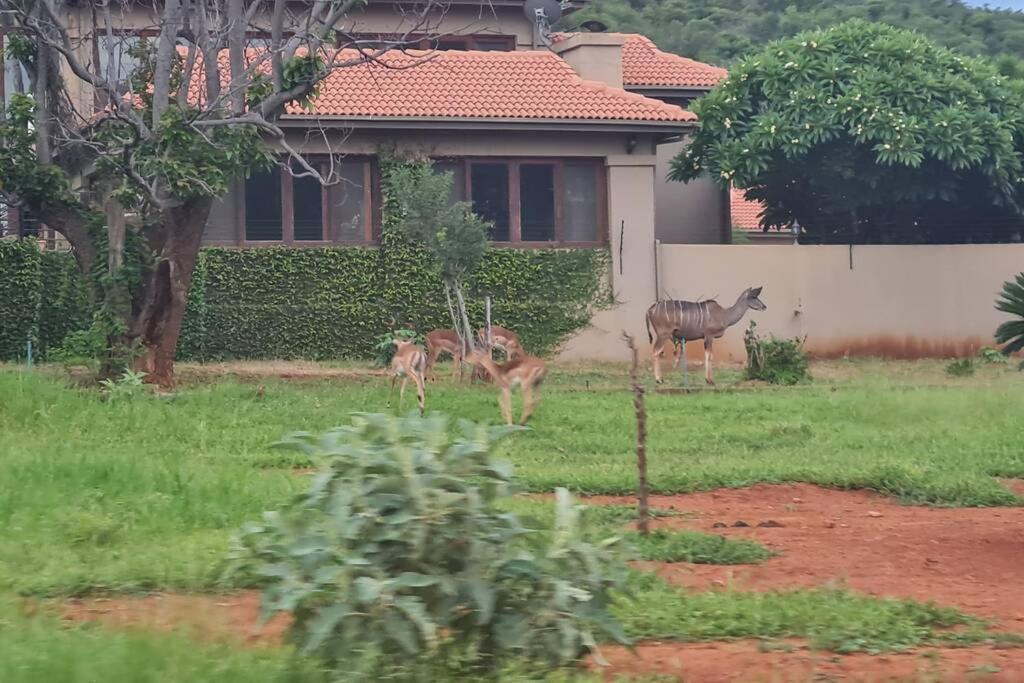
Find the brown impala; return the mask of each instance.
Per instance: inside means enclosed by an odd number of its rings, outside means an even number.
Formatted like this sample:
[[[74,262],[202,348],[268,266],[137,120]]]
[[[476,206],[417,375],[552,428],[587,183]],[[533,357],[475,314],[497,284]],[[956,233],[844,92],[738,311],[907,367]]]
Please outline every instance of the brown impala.
[[[419,409],[420,414],[424,414],[425,398],[425,380],[426,356],[422,348],[410,340],[395,338],[393,342],[396,348],[391,365],[392,382],[388,402],[390,408],[395,382],[398,377],[402,377],[399,402],[399,411],[401,408],[404,392],[408,380],[412,379],[416,386]]]
[[[504,364],[496,364],[487,351],[473,350],[465,357],[468,363],[481,366],[501,389],[501,395],[499,401],[503,416],[510,426],[513,422],[511,403],[511,395],[513,387],[520,386],[523,398],[523,406],[520,424],[525,425],[531,415],[539,397],[534,394],[541,384],[546,373],[546,364],[539,358],[521,352],[515,358]]]
[[[763,287],[747,288],[732,306],[724,308],[713,300],[694,302],[674,300],[661,301],[651,306],[646,313],[646,322],[649,339],[653,344],[653,365],[656,382],[661,383],[660,358],[667,345],[679,339],[683,342],[681,353],[685,353],[685,342],[703,339],[705,351],[705,378],[707,383],[713,385],[711,362],[714,339],[722,337],[727,329],[741,320],[748,309],[760,311],[766,310],[766,305],[758,298]]]
[[[426,364],[427,375],[433,380],[437,380],[434,373],[434,366],[440,355],[446,353],[452,356],[453,362],[453,379],[457,374],[461,382],[462,376],[462,343],[457,333],[453,330],[437,329],[426,334],[427,355]]]

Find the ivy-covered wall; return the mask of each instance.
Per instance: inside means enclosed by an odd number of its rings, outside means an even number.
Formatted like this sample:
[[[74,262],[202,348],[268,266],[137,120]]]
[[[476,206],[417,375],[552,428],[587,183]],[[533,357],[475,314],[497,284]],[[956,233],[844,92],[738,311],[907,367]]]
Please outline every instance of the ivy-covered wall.
[[[28,340],[38,345],[39,335],[39,319],[41,295],[41,253],[36,244],[28,240],[22,241],[0,240],[0,360],[25,359]]]
[[[379,248],[259,249],[208,248],[202,251],[195,275],[179,353],[179,359],[208,360],[274,358],[373,358],[376,339],[393,325],[423,330],[452,327],[441,284],[423,252],[413,245],[386,245]],[[529,351],[546,354],[589,322],[593,307],[607,299],[608,252],[604,250],[578,249],[524,250],[517,249],[490,249],[467,287],[473,324],[484,323],[484,296],[492,296],[492,322],[517,330]]]
[[[382,247],[203,249],[197,265],[178,354],[181,360],[373,358],[376,339],[393,325],[424,330],[451,326],[441,283],[418,246],[386,244]],[[589,322],[593,308],[608,299],[608,251],[589,249],[489,249],[480,268],[466,284],[473,325],[484,324],[484,296],[492,296],[492,322],[517,330],[529,351],[545,355]],[[0,241],[0,360],[23,360],[29,336],[41,358],[70,332],[86,328],[92,314],[72,255],[64,252],[40,252],[33,241]]]

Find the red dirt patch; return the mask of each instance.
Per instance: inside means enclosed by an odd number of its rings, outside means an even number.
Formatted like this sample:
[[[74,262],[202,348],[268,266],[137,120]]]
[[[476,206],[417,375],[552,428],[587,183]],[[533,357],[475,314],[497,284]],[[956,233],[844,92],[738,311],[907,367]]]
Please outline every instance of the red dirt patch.
[[[1001,483],[1018,496],[1024,497],[1024,479],[1004,478],[1000,479]]]
[[[185,630],[201,640],[240,641],[247,645],[267,646],[280,644],[289,620],[284,617],[276,617],[262,627],[259,623],[260,594],[254,590],[225,596],[166,594],[159,594],[137,597],[76,599],[68,602],[63,609],[63,617],[70,622],[99,622],[119,628],[138,628],[157,631]]]
[[[972,614],[997,621],[1006,630],[1024,631],[1024,507],[951,509],[904,506],[887,497],[863,491],[835,491],[804,484],[768,485],[688,495],[650,497],[652,506],[677,509],[691,514],[654,520],[654,528],[685,528],[756,540],[781,554],[759,565],[733,566],[646,563],[648,567],[673,583],[701,589],[726,586],[741,590],[762,591],[841,584],[864,594],[916,599],[956,607]],[[636,499],[599,496],[587,500],[592,503],[631,503]],[[777,528],[758,528],[757,524],[771,520],[783,525]],[[746,522],[750,527],[731,528],[735,522]],[[725,524],[727,528],[714,528],[715,523]]]
[[[1002,650],[988,647],[967,649],[933,648],[900,654],[837,656],[827,652],[811,651],[792,643],[793,651],[761,651],[756,640],[732,643],[680,644],[661,643],[644,644],[637,647],[637,656],[618,648],[604,653],[610,665],[607,679],[616,674],[669,676],[677,680],[696,683],[823,683],[827,682],[868,683],[919,681],[931,683],[956,681],[1014,683],[1024,680],[1024,650]]]

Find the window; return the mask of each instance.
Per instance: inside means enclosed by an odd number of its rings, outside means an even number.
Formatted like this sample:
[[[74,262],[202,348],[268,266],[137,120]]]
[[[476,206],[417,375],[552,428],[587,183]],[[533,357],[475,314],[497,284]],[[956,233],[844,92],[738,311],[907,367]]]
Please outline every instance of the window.
[[[554,185],[555,167],[549,164],[522,163],[519,169],[521,237],[523,241],[555,241],[555,189]]]
[[[490,238],[493,242],[557,243],[592,244],[602,242],[606,237],[605,186],[605,172],[602,162],[594,159],[533,159],[511,160],[477,159],[448,159],[435,161],[435,170],[454,173],[453,201],[468,199],[478,216],[494,224]]]
[[[509,166],[504,163],[485,163],[473,162],[471,166],[471,199],[474,213],[492,224],[490,239],[494,241],[509,241],[510,237]]]
[[[137,35],[102,35],[97,42],[97,51],[99,71],[99,75],[117,84],[119,91],[127,91],[132,74],[141,64],[139,57],[129,54],[144,41],[150,38]],[[113,55],[113,64],[111,65],[111,55]]]
[[[269,169],[253,171],[245,184],[245,240],[250,241],[279,241],[283,240],[281,176],[280,168],[275,166]]]
[[[374,216],[370,210],[372,203],[372,166],[369,159],[347,158],[340,162],[335,161],[335,173],[341,178],[338,183],[325,187],[314,177],[296,177],[276,166],[268,170],[254,171],[247,180],[241,182],[226,196],[213,203],[204,233],[204,242],[221,244],[314,242],[365,243],[374,240]],[[328,161],[313,159],[309,162],[326,175],[330,168]]]
[[[292,182],[292,208],[294,232],[294,240],[299,241],[321,241],[325,239],[324,230],[323,187],[318,179],[308,176],[290,178]]]

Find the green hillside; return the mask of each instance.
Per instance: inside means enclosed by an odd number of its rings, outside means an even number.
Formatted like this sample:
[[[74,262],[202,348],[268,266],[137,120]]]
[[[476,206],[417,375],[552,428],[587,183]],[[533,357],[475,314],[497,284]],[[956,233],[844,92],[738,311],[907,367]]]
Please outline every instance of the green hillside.
[[[769,41],[793,35],[804,30],[827,27],[855,17],[916,30],[937,42],[965,53],[994,57],[1007,75],[1024,78],[1024,13],[970,7],[957,0],[780,0],[593,0],[591,6],[568,19],[574,23],[587,19],[599,19],[614,31],[642,33],[653,39],[662,49],[716,64],[728,65],[744,54]]]

